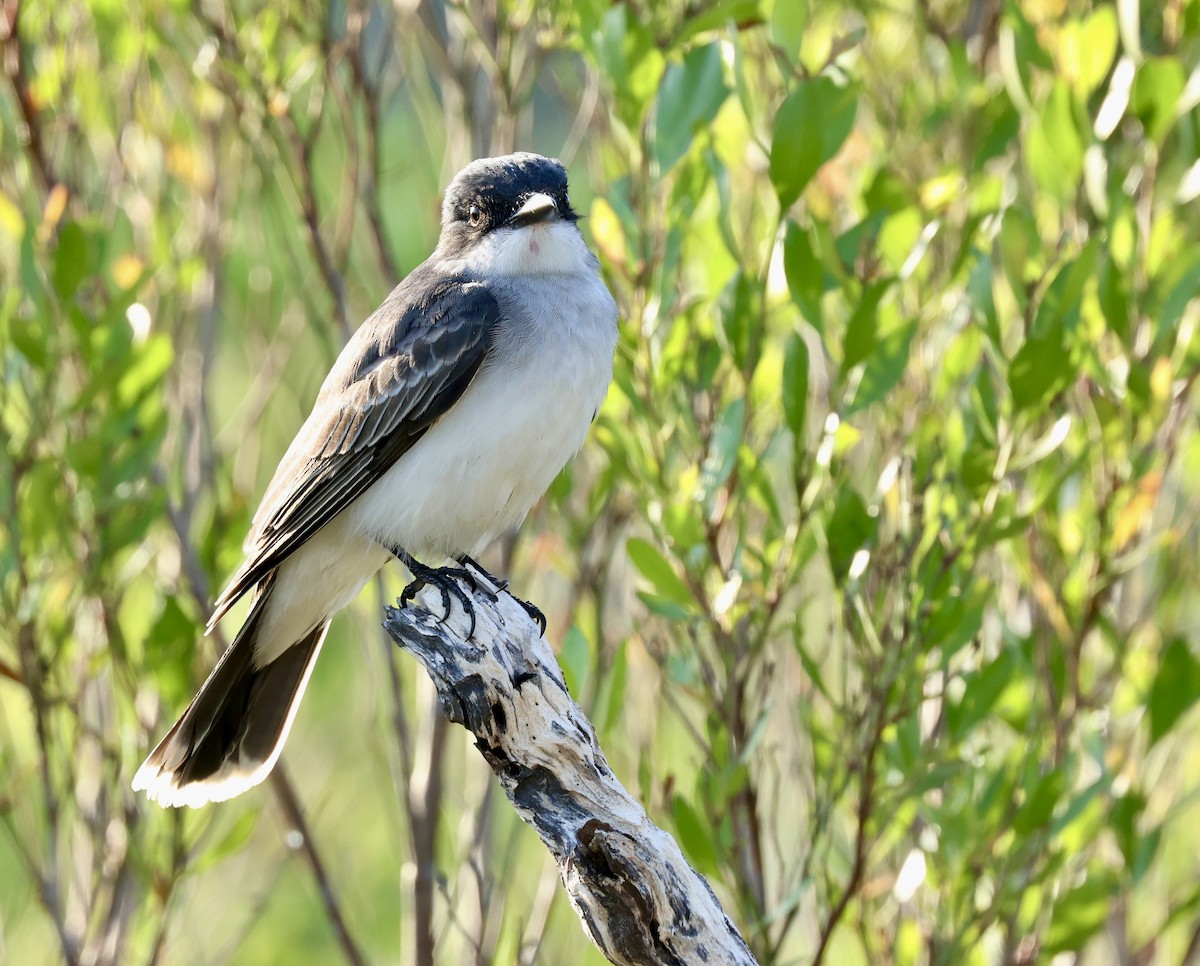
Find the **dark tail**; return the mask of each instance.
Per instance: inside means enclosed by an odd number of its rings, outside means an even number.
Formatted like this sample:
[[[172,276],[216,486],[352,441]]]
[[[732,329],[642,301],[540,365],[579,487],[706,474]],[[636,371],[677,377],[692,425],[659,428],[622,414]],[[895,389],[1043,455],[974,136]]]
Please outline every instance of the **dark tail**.
[[[325,620],[263,668],[254,666],[255,643],[271,591],[268,580],[254,601],[248,618],[183,715],[143,763],[131,783],[134,790],[141,790],[164,806],[197,806],[230,798],[261,782],[274,765],[282,749],[309,676],[321,648],[329,622]]]

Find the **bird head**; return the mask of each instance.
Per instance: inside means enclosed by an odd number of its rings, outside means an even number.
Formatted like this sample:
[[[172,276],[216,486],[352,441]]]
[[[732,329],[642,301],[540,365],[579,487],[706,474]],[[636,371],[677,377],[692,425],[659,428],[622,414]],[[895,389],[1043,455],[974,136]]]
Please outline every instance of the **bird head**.
[[[578,216],[570,204],[566,169],[556,160],[530,153],[519,153],[500,157],[475,160],[458,173],[446,191],[442,209],[442,228],[438,254],[466,271],[488,276],[530,274],[571,274],[582,269],[590,255],[575,224]]]

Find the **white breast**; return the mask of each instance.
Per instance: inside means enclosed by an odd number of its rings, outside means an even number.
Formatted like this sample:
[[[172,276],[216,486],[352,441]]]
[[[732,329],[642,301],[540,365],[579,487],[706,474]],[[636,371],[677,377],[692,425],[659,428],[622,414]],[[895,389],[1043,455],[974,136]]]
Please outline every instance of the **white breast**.
[[[460,400],[345,514],[352,529],[386,545],[402,547],[420,560],[477,553],[498,535],[517,526],[583,442],[610,383],[616,336],[616,307],[591,262],[586,273],[570,276],[551,274],[523,278],[520,284],[500,286],[497,293],[506,320],[497,335],[492,355]]]

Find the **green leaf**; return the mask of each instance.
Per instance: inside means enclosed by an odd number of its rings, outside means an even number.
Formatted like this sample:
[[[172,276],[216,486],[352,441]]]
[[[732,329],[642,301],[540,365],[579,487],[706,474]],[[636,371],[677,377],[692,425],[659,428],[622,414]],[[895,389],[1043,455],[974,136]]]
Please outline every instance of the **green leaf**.
[[[904,323],[878,338],[874,351],[867,360],[853,401],[846,409],[847,414],[852,414],[880,401],[899,383],[907,367],[912,341],[917,329],[916,320]]]
[[[51,334],[49,328],[38,318],[27,319],[18,315],[12,318],[9,329],[12,344],[32,366],[38,369],[46,369],[49,361],[49,341]]]
[[[793,641],[795,649],[806,675],[810,681],[827,700],[833,700],[830,692],[825,682],[821,667],[817,660],[809,653],[804,644],[800,630],[798,626],[793,635]]]
[[[1032,330],[1033,334],[1039,336],[1057,330],[1072,333],[1078,323],[1084,291],[1089,281],[1095,277],[1098,246],[1094,238],[1083,248],[1078,257],[1060,268],[1041,298]]]
[[[1067,786],[1066,776],[1061,770],[1055,769],[1042,776],[1031,791],[1013,819],[1013,829],[1022,836],[1026,836],[1048,823],[1058,802]]]
[[[123,405],[130,405],[159,384],[173,361],[174,351],[169,337],[164,334],[151,335],[136,351],[133,361],[121,377],[117,387],[116,397]]]
[[[771,9],[769,24],[772,39],[776,45],[790,60],[795,61],[799,56],[806,26],[808,22],[808,3],[803,0],[775,0]]]
[[[899,177],[891,167],[885,165],[876,171],[870,185],[863,194],[863,200],[869,212],[885,212],[890,213],[899,212],[912,206],[916,200],[908,185]]]
[[[1006,649],[1000,652],[996,659],[977,671],[963,675],[965,686],[961,700],[957,704],[949,703],[946,708],[946,718],[949,732],[956,740],[960,740],[986,717],[990,714],[1004,692],[1014,680],[1020,667],[1011,649]]]
[[[1130,316],[1130,302],[1128,284],[1124,272],[1112,262],[1111,258],[1105,258],[1099,274],[1098,294],[1103,316],[1109,328],[1127,347],[1131,335]]]
[[[216,842],[202,852],[198,861],[191,863],[190,868],[194,873],[211,867],[241,851],[251,839],[261,813],[254,809],[248,809],[237,816]]]
[[[802,446],[805,438],[809,377],[809,352],[804,340],[798,333],[792,332],[787,343],[783,371],[783,403],[786,420],[798,446]]]
[[[711,509],[710,504],[713,496],[720,487],[724,486],[737,462],[738,450],[745,431],[745,398],[735,398],[723,408],[715,424],[709,449],[702,466],[699,484],[702,502],[707,510]]]
[[[972,497],[981,498],[995,481],[995,472],[999,458],[997,449],[979,435],[975,435],[971,439],[963,455],[961,466],[962,482]]]
[[[1154,338],[1156,347],[1175,338],[1179,321],[1191,303],[1200,293],[1200,250],[1186,254],[1181,252],[1167,261],[1175,273],[1175,282],[1168,291],[1157,314],[1157,323]],[[1162,284],[1171,284],[1163,277]],[[1191,343],[1196,347],[1196,339]],[[1161,351],[1170,352],[1169,348]]]
[[[687,550],[704,542],[706,534],[703,520],[696,510],[694,494],[688,493],[679,495],[676,501],[663,508],[663,527],[673,547],[680,556],[686,556]]]
[[[627,707],[626,690],[629,664],[626,644],[623,640],[618,646],[612,660],[605,684],[607,690],[606,699],[603,703],[597,698],[596,707],[604,707],[604,730],[610,729],[620,718]]]
[[[1010,46],[1002,43],[998,68],[1013,103],[1022,106],[1028,102],[1025,93],[1032,86],[1031,82],[1036,68],[1053,71],[1054,65],[1041,45],[1039,32],[1036,26],[1029,21],[1019,3],[1004,3],[1003,8],[1001,32],[1009,33],[1011,56],[1006,56],[1005,47]]]
[[[923,256],[914,257],[914,252],[928,251],[927,245],[921,241],[924,228],[923,213],[915,206],[889,213],[887,208],[877,209],[877,214],[886,215],[880,226],[876,244],[876,253],[888,272],[910,275],[920,267]]]
[[[836,154],[853,128],[857,109],[857,96],[851,86],[839,86],[826,75],[801,82],[782,104],[776,118],[770,160],[770,175],[782,206],[786,209],[797,200],[807,184],[822,166]]]
[[[1186,82],[1186,76],[1182,64],[1174,57],[1158,57],[1147,60],[1139,67],[1132,88],[1130,99],[1130,109],[1142,122],[1151,138],[1160,144],[1175,122],[1178,103]]]
[[[69,299],[77,290],[82,281],[91,274],[91,256],[88,238],[83,229],[76,222],[66,222],[60,227],[54,258],[53,287],[62,300]]]
[[[806,320],[820,332],[822,328],[822,316],[821,299],[824,293],[824,269],[812,246],[808,233],[795,222],[788,220],[784,243],[784,266],[790,294]]]
[[[876,528],[876,520],[868,514],[860,496],[847,482],[839,488],[834,509],[827,528],[828,547],[831,569],[838,585],[844,582],[854,555],[873,538]]]
[[[646,108],[658,88],[665,64],[662,52],[658,48],[652,31],[629,14],[627,5],[619,4],[613,6],[604,17],[600,40],[595,49],[602,68],[602,76],[608,78],[615,88],[617,113],[626,126],[633,129],[639,126]]]
[[[711,833],[691,805],[681,795],[673,795],[671,803],[671,811],[679,841],[688,859],[703,875],[715,875],[719,868],[716,849]]]
[[[1175,724],[1200,697],[1200,665],[1184,639],[1177,637],[1170,642],[1162,653],[1159,668],[1149,694],[1148,701],[1151,745],[1155,744],[1170,731]]]
[[[736,367],[748,376],[752,375],[760,358],[764,332],[763,290],[760,281],[740,270],[721,294],[718,317]]]
[[[1128,867],[1132,867],[1138,843],[1137,822],[1146,805],[1145,797],[1133,791],[1113,801],[1110,812],[1109,825]]]
[[[675,47],[682,47],[688,40],[704,32],[721,29],[728,24],[737,24],[747,21],[756,22],[762,17],[759,8],[759,0],[715,0],[697,8],[683,19],[678,35],[673,38]]]
[[[844,375],[854,366],[868,358],[877,346],[878,308],[882,299],[893,284],[891,278],[881,281],[872,283],[866,287],[853,314],[848,322],[843,345],[844,354],[840,372]]]
[[[1069,81],[1080,88],[1085,95],[1091,93],[1108,73],[1117,51],[1118,35],[1117,15],[1111,5],[1098,6],[1087,18],[1080,21],[1069,21],[1063,25],[1060,35],[1060,56],[1064,73]]]
[[[924,631],[924,646],[928,649],[941,648],[943,660],[949,658],[977,636],[982,626],[985,606],[988,602],[989,595],[982,585],[975,585],[968,591],[954,595],[942,594],[931,597],[931,612]]]
[[[1041,257],[1042,245],[1036,222],[1028,209],[1020,204],[1015,204],[1004,211],[998,240],[1001,264],[1013,295],[1017,299],[1020,309],[1024,310],[1028,297],[1026,284],[1042,270],[1035,260]]]
[[[1052,330],[1040,338],[1032,337],[1026,340],[1010,363],[1008,381],[1014,405],[1018,411],[1033,409],[1055,396],[1069,384],[1074,375],[1069,353],[1064,344],[1061,330]]]
[[[707,127],[731,91],[725,83],[720,48],[716,42],[688,51],[681,64],[672,64],[666,71],[659,93],[654,116],[655,120],[654,147],[660,170],[665,173],[686,153],[697,130]]]
[[[1152,829],[1146,834],[1139,838],[1137,844],[1130,867],[1131,878],[1135,884],[1139,883],[1152,864],[1161,843],[1163,828],[1161,825]]]
[[[1058,81],[1055,85],[1026,141],[1025,156],[1031,174],[1038,185],[1059,200],[1069,200],[1077,189],[1083,170],[1084,147],[1075,124],[1070,91],[1064,82]]]
[[[27,226],[22,239],[19,258],[19,275],[24,293],[34,302],[36,312],[40,315],[44,315],[47,307],[46,293],[43,285],[41,247],[36,242],[36,228],[32,224]]]
[[[657,547],[643,539],[634,537],[627,540],[626,549],[631,561],[639,572],[651,585],[658,596],[682,607],[689,612],[694,609],[695,599],[687,585]]]
[[[1083,882],[1056,902],[1053,911],[1044,949],[1044,953],[1049,957],[1063,952],[1080,950],[1089,939],[1104,926],[1110,911],[1111,901],[1117,890],[1117,881],[1109,870],[1101,868],[1091,868]]]
[[[591,665],[590,645],[587,638],[576,626],[572,625],[563,639],[559,656],[565,679],[569,692],[577,698],[581,695],[589,676]]]

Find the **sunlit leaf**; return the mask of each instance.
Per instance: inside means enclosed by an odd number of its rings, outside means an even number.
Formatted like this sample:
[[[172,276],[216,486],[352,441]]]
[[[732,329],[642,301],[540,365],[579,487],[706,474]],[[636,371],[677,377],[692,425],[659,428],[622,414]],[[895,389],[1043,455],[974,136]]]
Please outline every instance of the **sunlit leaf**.
[[[1100,5],[1082,20],[1066,22],[1061,30],[1058,54],[1063,72],[1069,83],[1079,88],[1086,94],[1090,94],[1106,76],[1116,55],[1118,39],[1117,17],[1113,6]]]
[[[625,546],[630,559],[639,572],[651,585],[659,596],[687,610],[694,607],[695,600],[687,585],[661,552],[652,544],[641,538],[631,538]]]
[[[1060,82],[1055,85],[1028,137],[1026,148],[1026,159],[1035,181],[1046,191],[1063,200],[1067,199],[1076,191],[1082,175],[1084,154],[1084,145],[1075,124],[1070,92],[1067,86]]]
[[[586,637],[576,626],[572,626],[562,640],[559,657],[569,691],[578,699],[586,686],[589,678],[591,663],[590,645]]]
[[[856,553],[866,545],[874,535],[877,522],[868,514],[862,499],[848,483],[839,488],[833,513],[829,520],[827,535],[831,568],[835,579],[840,584],[848,575],[851,563]]]
[[[771,151],[770,174],[781,203],[786,209],[796,200],[820,167],[837,153],[853,127],[857,109],[856,93],[851,86],[839,86],[830,77],[820,76],[809,80],[802,81],[783,103],[776,118]]]
[[[1048,956],[1061,952],[1081,949],[1085,943],[1103,927],[1110,914],[1110,904],[1118,886],[1113,875],[1104,868],[1090,869],[1084,881],[1055,902],[1044,951]]]
[[[807,346],[799,333],[792,333],[788,339],[783,372],[783,404],[788,426],[800,446],[804,442],[808,394],[809,374],[809,355]]]
[[[1159,669],[1148,697],[1151,744],[1156,743],[1169,733],[1182,716],[1200,699],[1200,663],[1192,652],[1187,642],[1181,638],[1174,638],[1165,647],[1161,655]]]
[[[1068,351],[1063,343],[1061,330],[1051,330],[1041,337],[1027,339],[1010,363],[1008,381],[1014,404],[1019,411],[1032,409],[1059,393],[1071,380],[1074,375]]]
[[[83,229],[76,222],[67,222],[59,228],[55,252],[53,282],[55,290],[61,299],[69,299],[92,271],[91,258],[88,238]]]
[[[881,301],[891,287],[892,280],[884,280],[870,285],[865,288],[848,323],[843,345],[843,357],[841,369],[843,374],[856,365],[868,358],[875,350],[878,339],[878,308]]]
[[[794,222],[788,221],[784,245],[784,264],[789,290],[793,299],[808,322],[821,332],[822,326],[821,298],[824,290],[824,269],[812,246],[807,232]]]
[[[851,414],[883,400],[902,378],[909,360],[910,349],[917,330],[916,320],[912,320],[891,328],[886,334],[878,335],[874,350],[866,361],[856,394],[846,411]]]
[[[671,812],[680,843],[689,861],[694,864],[698,871],[710,875],[714,874],[718,868],[717,852],[711,832],[706,824],[687,801],[682,796],[674,795],[671,801]]]
[[[1062,771],[1055,769],[1042,776],[1027,794],[1025,801],[1015,815],[1013,821],[1013,829],[1022,835],[1027,835],[1048,823],[1067,785],[1066,775]]]
[[[673,64],[667,69],[659,92],[655,115],[655,147],[659,165],[664,170],[672,167],[688,149],[697,131],[711,121],[730,92],[725,83],[720,49],[717,42],[689,50],[681,64]]]
[[[253,809],[246,809],[231,822],[220,837],[205,848],[199,861],[193,863],[191,869],[193,873],[197,873],[239,853],[249,842],[258,823],[260,813]]]
[[[702,466],[699,484],[702,503],[707,507],[716,491],[726,483],[737,461],[738,449],[743,438],[745,417],[745,399],[735,399],[725,406],[717,419],[712,435],[709,451]]]
[[[1130,110],[1144,122],[1149,135],[1156,141],[1161,141],[1176,120],[1176,107],[1186,82],[1186,75],[1182,65],[1175,57],[1158,57],[1149,59],[1138,67],[1130,98]]]

